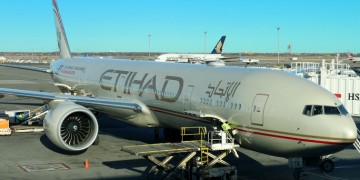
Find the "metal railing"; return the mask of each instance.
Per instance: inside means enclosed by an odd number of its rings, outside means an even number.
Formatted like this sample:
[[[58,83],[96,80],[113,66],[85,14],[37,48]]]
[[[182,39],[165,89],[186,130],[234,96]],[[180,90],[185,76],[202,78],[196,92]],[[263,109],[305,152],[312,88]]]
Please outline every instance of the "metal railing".
[[[359,141],[360,137],[360,132],[358,128],[357,133],[357,138],[355,142],[353,144],[357,151],[360,153],[360,139]]]
[[[204,140],[206,136],[207,132],[206,127],[183,127],[182,126],[181,131],[182,142],[195,141],[199,141],[200,143],[200,152],[201,150],[200,157],[200,161],[204,164],[208,163],[208,157],[207,152],[208,154],[208,149],[204,144]],[[186,135],[187,136],[199,136],[197,137],[201,139],[189,140],[185,140]]]

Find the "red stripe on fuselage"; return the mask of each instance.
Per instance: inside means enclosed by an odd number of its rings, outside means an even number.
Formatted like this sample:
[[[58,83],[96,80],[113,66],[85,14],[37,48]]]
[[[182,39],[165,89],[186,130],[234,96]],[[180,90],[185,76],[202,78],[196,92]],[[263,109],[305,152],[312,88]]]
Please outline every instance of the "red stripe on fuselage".
[[[302,138],[291,137],[287,136],[272,134],[260,132],[250,131],[237,128],[234,129],[241,131],[242,132],[247,132],[259,135],[271,137],[283,139],[293,140],[297,141],[301,141],[314,143],[323,144],[337,144],[341,145],[350,144],[352,143],[342,142],[335,142],[319,140],[315,140]]]

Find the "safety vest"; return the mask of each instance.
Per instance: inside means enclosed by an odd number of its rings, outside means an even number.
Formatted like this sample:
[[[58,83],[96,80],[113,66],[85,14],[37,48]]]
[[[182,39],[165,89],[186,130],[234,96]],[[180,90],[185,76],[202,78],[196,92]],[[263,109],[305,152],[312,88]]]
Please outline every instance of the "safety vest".
[[[22,114],[18,114],[20,115],[17,115],[17,119],[19,120],[23,120],[24,116]]]
[[[228,123],[223,123],[222,126],[221,126],[224,131],[230,130],[231,129],[230,125],[226,124]]]

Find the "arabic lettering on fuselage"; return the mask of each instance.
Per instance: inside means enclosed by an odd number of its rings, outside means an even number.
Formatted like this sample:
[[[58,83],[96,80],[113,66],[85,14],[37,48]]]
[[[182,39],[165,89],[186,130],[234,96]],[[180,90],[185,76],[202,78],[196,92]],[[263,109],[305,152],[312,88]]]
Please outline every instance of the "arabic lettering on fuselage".
[[[145,73],[129,71],[109,69],[102,74],[100,78],[100,87],[104,90],[116,92],[122,91],[123,94],[131,94],[133,90],[138,93],[138,96],[141,97],[146,90],[151,91],[154,95],[155,99],[168,102],[176,102],[180,96],[183,89],[184,82],[181,77],[167,75],[163,78],[160,78],[155,75],[149,75],[149,73]]]
[[[240,84],[240,82],[236,82],[234,81],[225,83],[224,84],[222,80],[217,83],[211,84],[213,83],[209,83],[207,91],[205,92],[208,96],[210,98],[214,96],[218,96],[220,98],[226,97],[225,98],[226,103],[230,98],[231,97],[233,97],[237,89]]]

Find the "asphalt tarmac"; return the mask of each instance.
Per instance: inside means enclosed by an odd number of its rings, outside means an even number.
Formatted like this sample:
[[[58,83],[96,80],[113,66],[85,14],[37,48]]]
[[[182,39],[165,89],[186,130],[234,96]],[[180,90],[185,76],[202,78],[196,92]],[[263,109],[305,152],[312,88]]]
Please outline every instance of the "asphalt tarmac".
[[[79,153],[70,153],[62,150],[53,145],[43,132],[29,133],[14,133],[10,136],[0,136],[0,178],[3,179],[159,179],[161,175],[148,174],[153,164],[142,157],[134,156],[120,150],[120,146],[154,143],[154,130],[150,128],[140,128],[103,116],[99,116],[100,136],[100,144],[92,146],[86,151]],[[287,159],[266,155],[240,148],[236,148],[240,156],[238,160],[232,155],[227,156],[225,160],[237,168],[238,179],[245,179],[247,180],[260,179],[293,179],[292,174],[292,170],[288,168],[288,164]],[[330,173],[321,172],[316,166],[304,167],[304,176],[300,179],[329,179],[333,180],[348,179],[360,179],[360,153],[357,152],[354,147],[350,146],[346,149],[333,155],[335,163],[335,170]],[[0,67],[0,87],[51,92],[59,92],[57,88],[49,84],[52,80],[48,74],[31,71],[14,69],[5,67]],[[42,101],[27,98],[11,97],[4,97],[0,99],[0,111],[22,109],[34,109],[44,104]],[[89,168],[84,168],[84,161],[87,159],[89,163]],[[357,118],[356,121],[359,128],[359,122]],[[162,135],[160,139],[166,139]]]

